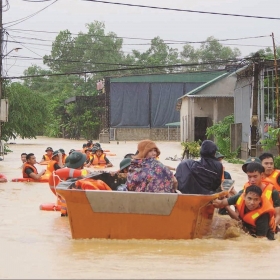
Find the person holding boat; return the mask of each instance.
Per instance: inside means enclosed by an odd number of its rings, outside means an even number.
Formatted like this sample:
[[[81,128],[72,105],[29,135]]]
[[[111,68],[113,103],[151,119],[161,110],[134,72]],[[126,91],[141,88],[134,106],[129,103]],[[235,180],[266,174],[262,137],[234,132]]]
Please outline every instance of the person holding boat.
[[[213,206],[217,208],[221,208],[226,207],[227,210],[230,211],[229,205],[235,205],[242,194],[247,187],[254,185],[260,187],[262,191],[262,197],[266,197],[270,201],[271,205],[275,208],[275,221],[276,225],[280,225],[280,200],[278,191],[276,190],[274,186],[270,181],[266,180],[264,174],[265,170],[263,166],[259,162],[261,161],[257,158],[251,156],[245,163],[242,167],[243,171],[247,174],[248,178],[248,182],[246,183],[241,191],[235,195],[228,198],[225,198],[221,200],[217,200],[213,201]]]
[[[261,163],[265,170],[264,174],[266,178],[266,179],[270,180],[278,191],[279,193],[280,191],[280,170],[276,169],[275,170],[274,162],[274,158],[272,154],[271,153],[267,153],[265,152],[259,156]]]
[[[26,157],[26,161],[23,165],[22,171],[23,177],[24,178],[31,178],[35,180],[40,180],[41,177],[45,174],[46,170],[44,169],[40,172],[38,174],[37,168],[36,170],[35,164],[37,163],[35,155],[32,153],[28,153]]]
[[[245,190],[238,199],[235,204],[237,211],[230,209],[229,214],[232,218],[238,221],[242,220],[243,229],[251,235],[258,238],[262,238],[265,237],[270,240],[275,240],[274,235],[276,230],[275,217],[275,209],[269,200],[263,193],[262,189],[255,185],[249,185]]]
[[[219,191],[222,182],[223,172],[223,164],[214,156],[218,150],[216,144],[210,140],[206,140],[202,142],[200,150],[201,159],[197,161],[192,159],[185,159],[181,161],[177,167],[175,175],[178,181],[178,188],[182,193],[189,194],[212,194]]]
[[[145,192],[157,192],[174,193],[177,188],[177,181],[175,177],[171,171],[163,164],[156,159],[160,154],[160,151],[154,142],[148,139],[138,142],[138,153],[132,158],[129,170],[128,171],[126,184],[128,191]]]
[[[53,151],[52,147],[47,147],[45,151],[47,153],[45,154],[44,154],[40,162],[41,163],[45,161],[50,161],[52,159]]]

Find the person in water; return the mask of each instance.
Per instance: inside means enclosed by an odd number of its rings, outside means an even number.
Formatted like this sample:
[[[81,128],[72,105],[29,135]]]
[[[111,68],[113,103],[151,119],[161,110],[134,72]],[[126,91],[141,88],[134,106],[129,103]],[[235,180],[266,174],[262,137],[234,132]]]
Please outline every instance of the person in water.
[[[44,154],[40,162],[40,163],[46,161],[50,161],[52,159],[53,151],[52,147],[47,147],[45,151],[47,153],[45,154]]]
[[[274,165],[274,158],[272,154],[270,153],[264,153],[260,155],[259,158],[263,167],[265,168],[265,172],[264,172],[266,179],[270,180],[278,191],[279,193],[280,191],[280,170],[276,169]]]
[[[95,166],[102,166],[106,168],[107,167],[112,167],[113,165],[108,158],[107,158],[105,153],[104,153],[102,148],[98,147],[97,147],[93,149],[95,150],[94,154],[93,152],[89,161],[88,161],[86,166],[89,167],[90,165]]]
[[[277,190],[275,189],[273,184],[265,179],[264,172],[264,167],[253,159],[249,158],[246,162],[246,166],[243,165],[242,167],[246,172],[248,177],[248,181],[240,192],[235,195],[228,198],[225,198],[221,200],[215,200],[213,203],[214,207],[219,208],[227,207],[226,208],[228,211],[229,209],[227,206],[236,204],[239,198],[242,194],[246,188],[252,185],[258,186],[262,191],[262,196],[265,196],[269,200],[271,204],[275,209],[275,222],[278,226],[280,222],[280,203],[279,194]],[[252,161],[249,163],[247,162]]]
[[[143,140],[138,143],[138,153],[133,158],[130,165],[127,176],[126,186],[129,191],[144,192],[156,192],[175,193],[177,186],[177,181],[175,177],[171,171],[163,164],[156,159],[160,154],[160,151],[154,142],[148,139],[147,140]]]
[[[230,209],[229,214],[232,218],[240,221],[241,219],[243,225],[243,229],[251,235],[260,238],[265,237],[270,240],[274,240],[274,234],[276,230],[275,217],[275,210],[273,206],[269,200],[264,194],[263,196],[261,188],[255,185],[250,185],[244,191],[236,202],[235,206],[237,210],[236,212]]]
[[[223,174],[223,166],[221,162],[215,157],[217,150],[217,146],[212,140],[206,140],[202,142],[200,150],[201,159],[197,161],[192,159],[185,159],[178,164],[175,175],[178,181],[178,188],[182,193],[191,194],[211,194],[217,192],[221,186]]]
[[[40,172],[38,174],[38,172],[35,166],[34,166],[37,162],[36,163],[36,158],[34,154],[32,153],[28,153],[26,157],[26,161],[23,165],[22,172],[23,174],[23,178],[31,178],[35,180],[39,180],[41,177],[41,176],[45,174],[46,170],[44,169]]]
[[[21,169],[23,166],[23,165],[26,161],[26,159],[27,153],[21,153],[21,158],[22,164]]]

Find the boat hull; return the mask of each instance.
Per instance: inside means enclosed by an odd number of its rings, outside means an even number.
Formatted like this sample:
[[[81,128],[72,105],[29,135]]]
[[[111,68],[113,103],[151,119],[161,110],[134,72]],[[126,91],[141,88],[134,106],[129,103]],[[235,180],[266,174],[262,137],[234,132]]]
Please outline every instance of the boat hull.
[[[56,190],[66,201],[72,236],[73,239],[96,238],[127,239],[186,239],[201,238],[209,232],[211,225],[214,212],[214,208],[210,202],[214,199],[226,193],[225,192],[213,195],[192,195],[182,194],[152,193],[121,192],[115,191],[89,191],[60,188],[59,185]]]

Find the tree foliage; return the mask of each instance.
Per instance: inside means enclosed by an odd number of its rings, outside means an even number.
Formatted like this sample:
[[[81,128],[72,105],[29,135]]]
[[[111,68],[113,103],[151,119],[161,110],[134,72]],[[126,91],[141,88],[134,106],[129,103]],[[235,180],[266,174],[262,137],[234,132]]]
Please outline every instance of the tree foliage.
[[[184,45],[181,55],[182,60],[188,63],[198,64],[199,63],[211,63],[207,65],[196,65],[189,68],[196,70],[212,70],[224,68],[225,64],[230,64],[230,60],[236,59],[242,54],[238,48],[231,48],[223,45],[217,40],[212,36],[208,37],[206,41],[202,43],[198,49],[195,48],[189,44]],[[221,62],[220,64],[214,63],[213,64],[214,60],[216,62]]]
[[[5,94],[9,101],[9,107],[8,122],[5,122],[2,127],[2,138],[6,141],[10,138],[16,139],[16,137],[27,138],[36,138],[37,135],[42,135],[44,132],[44,127],[47,120],[46,117],[46,99],[40,94],[32,92],[29,88],[19,83],[13,83],[5,86]]]
[[[240,50],[222,46],[214,37],[209,37],[197,50],[187,43],[180,54],[177,48],[172,48],[158,36],[152,39],[148,48],[142,52],[135,49],[129,54],[125,54],[123,47],[123,40],[114,33],[105,31],[105,23],[95,21],[86,25],[88,32],[81,32],[77,35],[72,34],[69,30],[62,30],[53,41],[51,53],[45,55],[43,59],[46,69],[33,64],[24,71],[25,78],[23,84],[15,83],[7,85],[6,91],[10,104],[9,122],[4,124],[2,134],[6,138],[18,136],[31,138],[42,133],[46,136],[76,138],[97,138],[101,128],[101,120],[104,116],[104,107],[100,101],[96,87],[96,82],[108,76],[115,76],[139,74],[166,73],[172,73],[184,70],[188,70],[192,68],[172,67],[157,67],[187,63],[198,63],[216,60],[227,60],[236,58],[240,54]],[[78,102],[65,104],[65,100],[75,96],[92,97],[91,102]],[[207,66],[194,66],[193,70],[199,70],[218,69],[217,64]]]
[[[230,127],[234,122],[234,117],[233,115],[229,115],[222,120],[212,126],[207,128],[206,133],[208,139],[212,136],[214,136],[215,140],[220,152],[226,156],[228,158],[236,157],[238,152],[232,153],[230,151]]]

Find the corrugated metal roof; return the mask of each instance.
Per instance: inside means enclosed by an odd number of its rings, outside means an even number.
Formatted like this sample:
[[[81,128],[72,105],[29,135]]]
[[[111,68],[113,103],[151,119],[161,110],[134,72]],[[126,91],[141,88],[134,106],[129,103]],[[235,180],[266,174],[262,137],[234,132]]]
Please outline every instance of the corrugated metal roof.
[[[224,78],[230,74],[227,72],[222,74],[221,75],[221,72],[219,76],[218,76],[209,81],[202,85],[189,92],[182,96],[183,97],[178,98],[178,100],[183,98],[186,97],[193,97],[197,96],[197,93],[206,88],[212,84],[223,78]],[[211,96],[207,95],[207,97],[213,97],[213,95]],[[206,95],[204,96],[203,94],[203,97],[206,97]]]
[[[220,71],[213,71],[191,72],[178,73],[170,74],[155,74],[145,75],[127,76],[115,78],[111,78],[110,81],[112,83],[119,83],[124,82],[128,83],[137,82],[141,82],[154,83],[161,82],[161,83],[165,82],[184,83],[199,82],[203,82],[205,83],[214,79],[222,74],[226,73],[228,73],[224,70]]]

